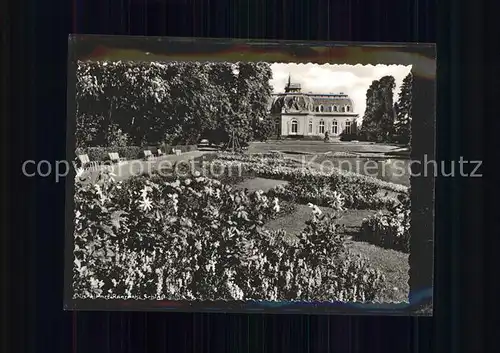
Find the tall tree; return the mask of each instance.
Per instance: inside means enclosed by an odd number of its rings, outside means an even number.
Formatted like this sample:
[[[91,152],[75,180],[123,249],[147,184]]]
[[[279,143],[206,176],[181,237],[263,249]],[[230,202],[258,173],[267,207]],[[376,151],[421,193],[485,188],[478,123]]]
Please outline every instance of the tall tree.
[[[214,142],[227,142],[233,135],[241,142],[246,142],[255,138],[262,138],[261,134],[267,131],[262,129],[262,125],[268,114],[268,104],[272,91],[269,81],[272,77],[272,72],[268,63],[224,63],[213,65],[211,74],[214,83],[219,89],[217,103],[219,118],[217,125],[213,130],[206,132]]]
[[[378,126],[376,113],[378,104],[377,97],[377,93],[380,84],[378,80],[374,80],[368,89],[366,95],[366,106],[365,111],[362,122],[361,132],[368,140],[372,140],[377,134]]]
[[[380,109],[380,128],[382,136],[384,141],[389,141],[392,137],[394,130],[395,113],[394,106],[393,92],[395,88],[395,81],[394,77],[389,75],[381,78],[380,81],[380,102],[381,100]]]
[[[126,132],[130,129],[131,115],[137,114],[136,110],[144,109],[144,100],[138,92],[143,92],[145,84],[148,80],[143,78],[139,71],[129,64],[121,62],[81,62],[78,67],[77,76],[77,125],[82,127],[89,124],[89,119],[94,119],[94,124],[89,125],[98,129],[97,134],[92,141],[92,145],[108,145],[112,143],[118,130]],[[144,111],[138,115],[144,115]]]
[[[162,141],[164,132],[167,128],[169,120],[165,118],[166,110],[169,106],[168,102],[170,95],[171,86],[167,76],[168,64],[152,62],[140,63],[129,62],[125,64],[126,69],[121,79],[124,87],[122,108],[120,112],[121,116],[121,128],[128,132],[133,139],[132,143],[135,145],[141,145],[151,143],[156,143]]]
[[[191,62],[148,63],[126,62],[86,62],[80,64],[77,75],[77,140],[79,146],[99,145],[104,146],[128,143],[139,145],[162,142],[173,143],[195,143],[206,133],[213,135],[215,139],[225,143],[234,132],[241,141],[248,141],[264,130],[260,124],[267,115],[267,106],[271,93],[270,83],[271,71],[269,65],[264,63],[214,63],[210,64]]]
[[[272,92],[272,88],[270,84],[272,77],[272,71],[269,64],[264,62],[256,63],[240,63],[239,74],[240,82],[244,82],[244,86],[243,93],[247,100],[247,110],[246,114],[250,121],[252,132],[251,139],[265,139],[270,132],[269,125],[269,103]]]
[[[404,79],[400,90],[398,100],[395,105],[396,116],[395,127],[395,135],[399,142],[409,144],[411,140],[411,132],[412,110],[412,79],[413,79],[411,71]]]
[[[209,76],[209,69],[206,64],[198,63],[176,63],[175,67],[171,68],[176,72],[175,76],[170,77],[172,86],[171,95],[169,98],[171,105],[170,111],[174,114],[172,122],[175,126],[177,136],[174,142],[195,143],[200,139],[204,130],[211,128],[215,125],[216,111],[216,105],[214,104],[217,98],[217,92],[219,88],[210,83]]]
[[[367,91],[366,98],[366,108],[361,128],[361,133],[365,135],[369,140],[382,141],[389,141],[393,133],[395,114],[393,103],[393,91],[395,87],[395,81],[394,76],[383,76],[380,80],[374,80]]]

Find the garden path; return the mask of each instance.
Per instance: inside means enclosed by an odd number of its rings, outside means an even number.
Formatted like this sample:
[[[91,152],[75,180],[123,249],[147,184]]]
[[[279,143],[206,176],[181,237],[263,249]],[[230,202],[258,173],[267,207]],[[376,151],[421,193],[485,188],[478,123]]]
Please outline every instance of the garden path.
[[[207,153],[211,153],[208,151],[189,151],[191,152],[186,152],[179,155],[168,155],[148,161],[142,160],[133,160],[125,161],[119,164],[114,164],[112,167],[112,173],[115,174],[114,180],[118,181],[127,179],[130,177],[153,172],[161,168],[167,168],[176,162],[187,162],[199,157]],[[98,172],[96,171],[92,172],[92,178],[97,176]]]
[[[114,166],[114,172],[117,176],[117,180],[121,180],[129,178],[131,176],[138,175],[144,173],[150,173],[161,168],[166,168],[177,162],[186,162],[198,157],[209,152],[205,151],[192,151],[190,152],[186,152],[179,155],[168,155],[148,161],[140,160],[136,160],[128,161],[122,164]]]

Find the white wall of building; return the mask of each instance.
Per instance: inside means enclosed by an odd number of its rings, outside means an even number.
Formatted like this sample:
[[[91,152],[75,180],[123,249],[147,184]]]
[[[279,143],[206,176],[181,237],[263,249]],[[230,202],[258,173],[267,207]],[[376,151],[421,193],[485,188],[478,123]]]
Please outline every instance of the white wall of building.
[[[304,136],[324,136],[324,131],[329,131],[330,136],[339,136],[346,128],[346,122],[350,120],[351,128],[351,132],[354,132],[356,128],[356,122],[357,114],[329,115],[316,115],[308,114],[310,115],[302,114],[285,114],[281,116],[281,136],[291,136],[295,135]],[[321,121],[323,121],[324,128],[321,128]],[[334,128],[336,121],[337,129]],[[312,122],[312,126],[310,126],[310,122]]]

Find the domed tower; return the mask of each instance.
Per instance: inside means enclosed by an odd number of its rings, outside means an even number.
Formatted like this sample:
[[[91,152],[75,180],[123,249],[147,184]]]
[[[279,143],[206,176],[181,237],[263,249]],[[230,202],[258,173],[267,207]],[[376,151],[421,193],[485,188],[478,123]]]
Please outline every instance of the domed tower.
[[[314,100],[306,94],[301,93],[301,85],[298,83],[293,83],[289,75],[288,83],[285,87],[285,92],[277,95],[272,105],[271,114],[292,113],[305,113],[312,112],[314,107]]]

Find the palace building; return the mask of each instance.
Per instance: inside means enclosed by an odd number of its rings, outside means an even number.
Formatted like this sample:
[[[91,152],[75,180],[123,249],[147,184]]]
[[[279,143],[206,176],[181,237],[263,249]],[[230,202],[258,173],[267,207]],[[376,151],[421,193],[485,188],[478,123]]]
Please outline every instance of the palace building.
[[[302,92],[300,84],[291,82],[291,77],[290,77],[283,93],[274,94],[270,108],[271,118],[275,120],[276,133],[282,137],[298,137],[315,136],[324,137],[327,131],[329,136],[334,138],[340,136],[342,133],[349,134],[356,132],[358,115],[354,111],[354,105],[352,100],[345,93],[333,94],[319,94],[310,92],[306,93]]]

